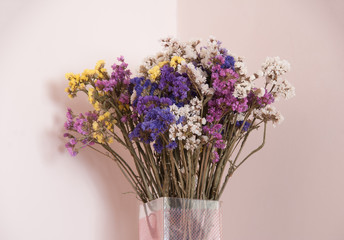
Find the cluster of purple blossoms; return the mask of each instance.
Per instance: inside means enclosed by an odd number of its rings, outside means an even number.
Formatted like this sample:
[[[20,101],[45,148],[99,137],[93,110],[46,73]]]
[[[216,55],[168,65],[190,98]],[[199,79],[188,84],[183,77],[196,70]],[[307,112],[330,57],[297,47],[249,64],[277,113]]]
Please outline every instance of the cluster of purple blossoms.
[[[220,132],[222,127],[222,124],[216,124],[210,127],[208,126],[204,126],[203,129],[204,133],[205,133],[210,137],[209,141],[214,141],[214,147],[221,149],[224,149],[226,146],[222,138],[222,136]]]
[[[171,105],[172,105],[172,103],[171,99],[167,98],[164,97],[160,98],[157,96],[153,96],[149,95],[147,96],[140,96],[137,101],[137,105],[136,107],[138,114],[143,115],[147,114],[149,111],[157,107],[163,108],[168,107]]]
[[[274,100],[273,94],[267,91],[269,90],[265,89],[265,94],[263,96],[259,97],[257,96],[252,92],[250,92],[249,96],[248,94],[248,98],[251,103],[255,103],[256,104],[261,108],[262,108],[268,105],[273,103],[275,99]],[[255,90],[257,89],[253,89],[253,91]]]
[[[191,88],[191,83],[186,73],[182,74],[176,72],[174,68],[168,65],[164,65],[161,69],[160,78],[158,82],[153,82],[149,79],[141,78],[133,78],[130,80],[131,84],[129,91],[131,93],[135,92],[135,98],[132,103],[134,117],[143,116],[144,121],[137,124],[134,130],[129,135],[130,139],[134,139],[148,143],[154,142],[153,146],[157,153],[161,153],[164,148],[173,149],[177,147],[177,143],[174,141],[168,142],[164,147],[164,142],[160,135],[167,133],[171,124],[176,122],[175,116],[170,111],[169,106],[174,104],[180,107],[188,103],[187,98]]]
[[[84,145],[81,147],[87,147],[85,146],[93,145],[94,143],[90,137],[88,135],[90,134],[92,126],[92,122],[97,120],[98,116],[99,115],[95,112],[87,112],[84,114],[80,113],[78,117],[74,117],[72,110],[68,107],[66,115],[67,119],[64,125],[66,130],[74,131],[84,136],[80,141],[71,134],[65,132],[64,137],[68,138],[69,140],[66,144],[65,146],[69,152],[72,156],[75,156],[78,152],[75,148],[77,143],[80,142]]]
[[[122,63],[118,64],[113,64],[112,67],[113,71],[109,80],[97,80],[96,83],[96,87],[100,88],[102,91],[106,92],[113,91],[119,87],[123,87],[127,88],[130,82],[130,78],[131,72],[127,68],[128,64],[124,62],[124,57],[122,56],[116,59],[120,62]]]
[[[242,125],[244,121],[237,121],[236,123],[236,127],[241,128],[242,126],[242,131],[246,132],[249,128],[251,124],[248,122],[247,121],[245,122],[243,128]]]
[[[172,67],[167,66],[169,65],[164,65],[161,69],[161,78],[158,87],[160,90],[162,94],[162,96],[170,98],[175,105],[179,106],[183,106],[186,102],[188,94],[189,90],[190,92],[191,82],[187,74],[185,73],[181,74],[175,71],[176,70]]]
[[[116,63],[111,66],[113,70],[113,71],[109,80],[106,79],[102,80],[98,79],[95,83],[96,87],[105,92],[111,92],[115,91],[117,96],[122,104],[129,104],[130,98],[130,96],[128,92],[128,88],[130,83],[130,79],[131,73],[129,69],[127,69],[128,65],[125,61],[123,56],[120,57],[116,59],[120,62],[120,64],[116,64]]]
[[[213,122],[219,122],[224,115],[230,111],[243,112],[248,109],[248,98],[238,99],[233,96],[234,89],[234,85],[238,78],[238,74],[232,69],[234,66],[234,59],[230,56],[223,57],[222,55],[219,55],[214,58],[214,64],[212,67],[212,86],[215,91],[213,98],[208,102],[208,108],[207,121],[212,123]]]
[[[175,119],[174,115],[170,112],[169,108],[162,109],[158,107],[156,107],[147,112],[147,113],[144,117],[144,121],[137,124],[134,130],[128,135],[131,140],[138,140],[148,144],[157,140],[160,134],[164,133],[169,129],[169,125],[173,123]],[[155,150],[158,152],[160,150],[159,148]]]

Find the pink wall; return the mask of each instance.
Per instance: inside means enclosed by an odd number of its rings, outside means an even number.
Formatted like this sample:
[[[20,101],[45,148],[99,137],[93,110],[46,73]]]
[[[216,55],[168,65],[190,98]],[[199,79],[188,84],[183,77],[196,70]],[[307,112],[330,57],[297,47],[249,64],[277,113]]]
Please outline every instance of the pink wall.
[[[343,5],[341,1],[209,1],[195,0],[179,1],[177,10],[176,1],[139,0],[121,1],[80,1],[6,0],[0,2],[0,90],[0,135],[0,240],[76,240],[133,240],[137,239],[138,202],[132,194],[123,194],[131,188],[113,163],[90,151],[86,151],[72,159],[64,149],[61,135],[66,105],[84,111],[87,107],[86,99],[74,102],[69,100],[64,93],[65,84],[64,73],[72,71],[79,72],[103,58],[110,65],[116,56],[123,54],[134,69],[146,55],[155,53],[159,49],[158,38],[168,35],[177,35],[183,39],[214,36],[223,41],[224,45],[237,54],[245,56],[250,70],[255,71],[266,56],[278,55],[290,61],[293,67],[287,78],[296,86],[297,96],[288,102],[281,102],[279,106],[286,119],[280,127],[269,129],[266,147],[256,155],[234,175],[223,197],[225,214],[224,231],[226,240],[310,240],[344,240],[344,206],[343,115],[340,96],[343,92],[344,64]],[[253,147],[257,136],[249,145]]]
[[[237,54],[245,57],[250,72],[256,71],[267,56],[279,56],[290,61],[292,69],[286,78],[296,86],[296,97],[286,102],[280,102],[278,105],[286,120],[275,129],[269,128],[267,143],[264,149],[249,160],[233,177],[223,197],[225,211],[224,224],[225,239],[242,240],[325,240],[344,240],[344,139],[343,111],[344,77],[344,1],[301,1],[297,0],[229,1],[179,0],[178,5],[178,34],[182,39],[199,38],[205,39],[211,34],[223,41],[224,46]]]
[[[133,240],[138,239],[138,202],[133,194],[122,194],[129,191],[130,187],[115,164],[90,151],[85,151],[75,158],[70,157],[63,147],[64,141],[62,137],[66,107],[71,106],[78,111],[82,111],[89,106],[86,97],[76,101],[70,101],[64,91],[68,81],[63,76],[68,72],[80,72],[85,68],[93,68],[95,63],[101,59],[106,60],[108,69],[120,53],[124,55],[134,70],[146,55],[152,54],[160,49],[159,38],[168,35],[176,35],[176,1],[134,0],[119,1],[105,0],[62,0],[56,1],[34,0],[1,0],[0,5],[0,110],[0,236],[0,240]]]

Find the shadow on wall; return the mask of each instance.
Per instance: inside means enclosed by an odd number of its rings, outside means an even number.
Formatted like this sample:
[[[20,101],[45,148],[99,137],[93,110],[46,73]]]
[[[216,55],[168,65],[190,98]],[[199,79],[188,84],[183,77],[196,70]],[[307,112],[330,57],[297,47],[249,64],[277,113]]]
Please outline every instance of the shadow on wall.
[[[103,240],[126,239],[138,239],[138,202],[135,195],[131,192],[132,190],[130,185],[117,167],[115,162],[108,158],[88,148],[80,150],[79,156],[67,158],[66,161],[77,161],[81,168],[86,168],[86,172],[90,174],[90,178],[93,182],[99,196],[103,205],[100,209],[105,209],[106,213],[99,216],[105,216],[106,219],[97,219],[104,223],[103,229],[96,231],[103,233],[97,238]],[[46,130],[43,140],[51,142],[50,146],[58,146],[45,149],[45,153],[44,159],[52,160],[54,155],[60,155],[66,152],[64,145],[66,141],[63,136],[65,130],[63,126],[67,109],[68,106],[73,110],[75,114],[92,110],[92,106],[88,103],[88,99],[86,95],[70,100],[64,90],[68,82],[64,79],[57,79],[59,80],[48,81],[47,88],[49,95],[57,110],[53,115],[54,119],[53,127]],[[130,159],[130,156],[124,148],[120,148],[116,146],[115,150],[125,158]],[[130,232],[128,230],[130,225]]]

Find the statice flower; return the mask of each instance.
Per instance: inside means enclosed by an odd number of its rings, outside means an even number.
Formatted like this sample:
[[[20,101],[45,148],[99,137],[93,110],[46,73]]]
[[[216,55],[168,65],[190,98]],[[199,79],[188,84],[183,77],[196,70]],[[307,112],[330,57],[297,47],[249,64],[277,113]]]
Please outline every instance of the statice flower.
[[[200,138],[202,134],[202,125],[206,124],[206,120],[200,116],[202,106],[202,102],[196,97],[190,101],[190,104],[187,104],[182,107],[179,107],[175,105],[170,106],[170,110],[174,115],[176,119],[176,123],[172,124],[169,129],[169,137],[170,141],[181,140],[185,140],[184,148],[188,150],[188,149],[195,150],[201,142]]]
[[[262,70],[264,74],[264,76],[266,76],[267,83],[270,83],[275,84],[280,76],[284,74],[290,70],[290,65],[288,61],[284,60],[282,60],[278,57],[267,57],[265,61],[262,65]]]
[[[248,90],[245,89],[240,92],[240,90],[235,90],[236,87],[240,88],[240,85],[236,85],[239,75],[231,69],[224,69],[220,67],[225,61],[223,56],[217,56],[213,59],[217,64],[213,65],[212,69],[212,73],[213,87],[215,90],[214,97],[208,102],[208,106],[207,121],[211,122],[216,122],[220,121],[223,116],[227,113],[231,111],[235,111],[239,113],[244,112],[248,109],[248,100],[245,95]],[[247,87],[248,89],[251,87]]]
[[[200,48],[199,54],[201,59],[201,62],[202,66],[206,68],[210,66],[211,64],[211,59],[212,59],[216,56],[220,55],[222,53],[220,52],[221,46],[221,42],[215,39],[215,37],[211,36],[208,40],[206,46]],[[224,64],[224,63],[225,62],[221,63]]]
[[[239,81],[236,83],[234,88],[233,95],[235,98],[242,99],[247,97],[250,92],[252,88],[252,84],[251,82],[246,80],[246,81],[239,82]]]
[[[221,66],[221,68],[227,68],[227,69],[229,68],[233,70],[234,70],[234,68],[235,60],[233,56],[232,56],[229,55],[225,57],[225,61]]]
[[[262,94],[262,90],[253,89],[253,91],[249,94],[248,98],[251,104],[257,104],[259,108],[262,108],[274,102],[275,99],[274,98],[272,93],[268,92],[268,90],[266,89],[264,89],[264,95]]]
[[[207,75],[205,71],[203,71],[200,67],[196,68],[194,64],[192,63],[184,63],[183,65],[182,72],[185,71],[188,75],[191,81],[195,83],[196,86],[203,95],[213,95],[214,93],[214,89],[209,87],[209,84],[207,84]]]
[[[68,107],[66,115],[67,119],[64,125],[65,129],[68,130],[72,130],[73,128],[74,123],[73,118],[74,118],[73,113],[70,107],[69,109]]]
[[[114,91],[114,89],[118,86],[126,89],[130,82],[130,78],[131,72],[127,68],[128,64],[125,61],[123,56],[120,57],[116,59],[121,63],[119,64],[113,64],[112,67],[113,71],[109,80],[97,80],[96,82],[96,86],[105,92]]]
[[[246,132],[249,128],[250,127],[250,123],[246,121],[242,129],[242,131]],[[244,121],[240,120],[242,121],[237,121],[236,124],[237,127],[240,128],[241,128]]]
[[[212,152],[212,157],[213,163],[215,163],[219,162],[220,157],[219,156],[218,152],[216,150]]]
[[[196,47],[200,42],[199,40],[195,40],[187,42],[184,42],[179,40],[175,38],[168,37],[168,38],[161,39],[162,46],[164,47],[164,53],[169,59],[173,57],[174,56],[179,56],[190,61],[196,60],[198,56]]]
[[[164,147],[163,142],[161,137],[157,137],[154,144],[153,145],[154,148],[157,153],[161,154],[163,149],[164,149]]]
[[[170,106],[172,103],[171,99],[167,98],[164,97],[160,98],[157,96],[153,96],[147,95],[149,96],[140,96],[137,101],[137,104],[136,109],[139,114],[145,114],[154,108],[158,107],[163,108]]]
[[[177,148],[178,145],[177,145],[176,141],[171,141],[166,147],[166,148],[171,150]]]
[[[287,100],[295,96],[295,87],[291,85],[289,81],[285,80],[281,80],[283,81],[277,83],[272,91],[272,93],[276,100],[277,99],[282,98]]]
[[[128,135],[131,140],[137,140],[142,141],[148,144],[156,140],[159,135],[164,133],[168,130],[170,125],[175,121],[175,116],[171,113],[169,108],[163,109],[157,107],[148,111],[144,118],[143,122],[138,123],[134,130]]]
[[[78,142],[80,142],[84,145],[81,146],[82,148],[88,146],[93,145],[94,143],[91,137],[88,136],[89,133],[91,129],[90,128],[91,124],[90,123],[96,119],[97,115],[93,112],[88,112],[84,114],[80,114],[78,118],[74,116],[70,108],[69,107],[66,116],[67,116],[67,120],[65,124],[66,129],[68,130],[77,132],[82,135],[82,138],[78,139],[73,135],[69,133],[64,133],[64,137],[69,139],[69,140],[65,145],[65,146],[68,151],[72,156],[76,156],[78,153],[76,146]]]
[[[176,73],[174,68],[167,65],[166,65],[162,67],[161,72],[161,78],[158,87],[164,95],[166,97],[171,97],[176,100],[174,101],[182,101],[187,98],[187,94],[190,89],[191,83],[187,75],[188,74],[181,74],[177,72]]]
[[[280,124],[284,119],[280,112],[278,112],[274,106],[269,105],[263,108],[254,110],[253,112],[253,116],[258,119],[262,120],[266,122],[270,121],[272,122],[274,127],[277,125],[275,124]]]
[[[204,125],[203,130],[209,137],[209,141],[213,141],[214,143],[214,147],[221,149],[224,149],[226,146],[225,142],[223,141],[221,133],[222,125],[223,124],[214,124],[216,125],[209,126],[205,126]]]

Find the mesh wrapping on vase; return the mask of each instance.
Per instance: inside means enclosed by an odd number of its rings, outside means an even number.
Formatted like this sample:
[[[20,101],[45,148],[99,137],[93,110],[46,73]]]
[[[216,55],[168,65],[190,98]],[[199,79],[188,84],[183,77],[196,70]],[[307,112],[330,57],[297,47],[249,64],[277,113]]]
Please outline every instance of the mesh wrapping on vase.
[[[142,240],[222,240],[222,219],[221,202],[217,201],[190,199],[184,199],[163,197],[141,205],[140,207],[139,224],[139,239]]]

